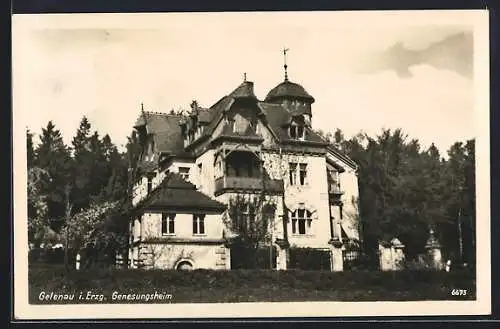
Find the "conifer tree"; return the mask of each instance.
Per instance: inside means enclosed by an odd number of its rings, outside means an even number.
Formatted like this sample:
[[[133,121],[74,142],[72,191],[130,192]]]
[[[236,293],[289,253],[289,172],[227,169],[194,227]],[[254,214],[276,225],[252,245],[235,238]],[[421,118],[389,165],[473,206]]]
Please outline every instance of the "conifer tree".
[[[50,183],[45,186],[41,193],[47,194],[48,215],[52,228],[58,230],[63,222],[65,206],[64,201],[64,186],[70,177],[71,159],[69,148],[65,144],[62,138],[60,131],[56,129],[51,120],[43,130],[40,136],[40,142],[35,151],[34,158],[35,156],[34,165],[46,171],[51,179]]]

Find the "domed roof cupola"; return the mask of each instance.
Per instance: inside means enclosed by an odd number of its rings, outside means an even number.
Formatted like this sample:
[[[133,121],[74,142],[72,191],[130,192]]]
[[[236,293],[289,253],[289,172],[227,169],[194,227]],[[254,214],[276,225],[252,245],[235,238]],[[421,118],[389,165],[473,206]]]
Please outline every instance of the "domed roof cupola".
[[[316,100],[299,84],[290,81],[287,79],[275,87],[268,93],[265,99],[266,102],[273,102],[277,100],[287,99],[295,99],[304,101],[311,104]]]
[[[289,81],[288,76],[286,58],[286,54],[289,49],[283,49],[284,61],[284,81],[279,84],[270,91],[265,98],[265,102],[275,103],[279,103],[294,115],[304,116],[303,117],[307,125],[310,126],[311,124],[312,113],[311,106],[315,101],[314,97],[307,92],[304,87],[299,84]]]

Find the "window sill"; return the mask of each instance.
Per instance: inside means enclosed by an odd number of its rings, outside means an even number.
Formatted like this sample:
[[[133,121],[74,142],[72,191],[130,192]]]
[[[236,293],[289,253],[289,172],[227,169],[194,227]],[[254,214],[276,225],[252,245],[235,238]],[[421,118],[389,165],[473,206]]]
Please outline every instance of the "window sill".
[[[173,233],[162,233],[162,236],[174,236],[177,234]]]
[[[305,238],[313,238],[316,236],[313,234],[291,234],[292,237]]]
[[[306,183],[302,185],[300,184],[290,184],[287,186],[292,187],[308,187],[311,185],[308,183]]]
[[[207,237],[207,234],[194,234],[191,236],[196,237]]]

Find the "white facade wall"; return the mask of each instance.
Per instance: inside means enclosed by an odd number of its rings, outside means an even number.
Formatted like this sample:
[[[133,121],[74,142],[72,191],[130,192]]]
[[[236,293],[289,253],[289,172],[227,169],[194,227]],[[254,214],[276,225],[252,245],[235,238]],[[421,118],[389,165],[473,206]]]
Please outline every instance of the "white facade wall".
[[[215,178],[214,155],[214,150],[210,149],[201,155],[196,159],[195,165],[197,174],[195,180],[196,180],[195,184],[198,190],[206,195],[213,196],[215,191]],[[201,163],[201,171],[200,173],[199,166]]]
[[[222,239],[222,232],[224,227],[221,214],[206,214],[204,224],[204,234],[193,234],[193,213],[176,213],[175,220],[175,233],[166,235],[162,235],[162,213],[148,212],[134,220],[131,231],[133,244],[128,254],[133,258],[132,267],[158,268],[165,269],[174,269],[180,260],[189,261],[195,268],[230,269],[230,254],[228,249],[216,241]],[[169,238],[186,240],[182,243],[161,241]]]
[[[330,220],[328,190],[326,171],[326,158],[321,156],[316,156],[285,154],[267,153],[263,153],[264,166],[272,179],[284,179],[285,196],[284,197],[287,208],[293,211],[302,207],[312,212],[312,222],[310,231],[304,235],[292,233],[292,222],[290,218],[287,228],[289,241],[292,246],[302,247],[323,248],[328,248],[328,242],[331,236],[330,231]],[[307,164],[307,176],[305,185],[291,185],[289,178],[289,162]],[[297,180],[300,174],[297,172]]]
[[[176,213],[175,220],[175,232],[172,234],[168,234],[168,236],[172,236],[178,238],[190,238],[221,239],[222,235],[223,225],[221,215],[217,214],[205,214],[205,232],[203,235],[193,234],[193,214],[187,213]],[[154,238],[160,238],[163,236],[161,231],[162,219],[162,213],[148,212],[142,216],[142,232],[141,230],[142,241]]]
[[[175,244],[143,244],[140,246],[143,266],[146,268],[165,269],[176,269],[181,262],[188,262],[193,265],[193,269],[209,269],[230,270],[230,251],[222,245],[206,245],[183,243],[177,243]]]

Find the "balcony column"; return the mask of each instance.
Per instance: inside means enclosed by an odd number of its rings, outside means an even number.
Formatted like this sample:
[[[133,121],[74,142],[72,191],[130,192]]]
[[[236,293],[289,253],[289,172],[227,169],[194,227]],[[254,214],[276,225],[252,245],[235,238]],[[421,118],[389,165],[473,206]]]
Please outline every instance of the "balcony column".
[[[277,261],[276,259],[277,270],[287,270],[289,261],[289,242],[284,239],[278,239],[276,240],[277,250]]]
[[[343,271],[343,256],[342,247],[343,243],[339,240],[334,238],[329,241],[331,257],[331,270],[335,272]]]

